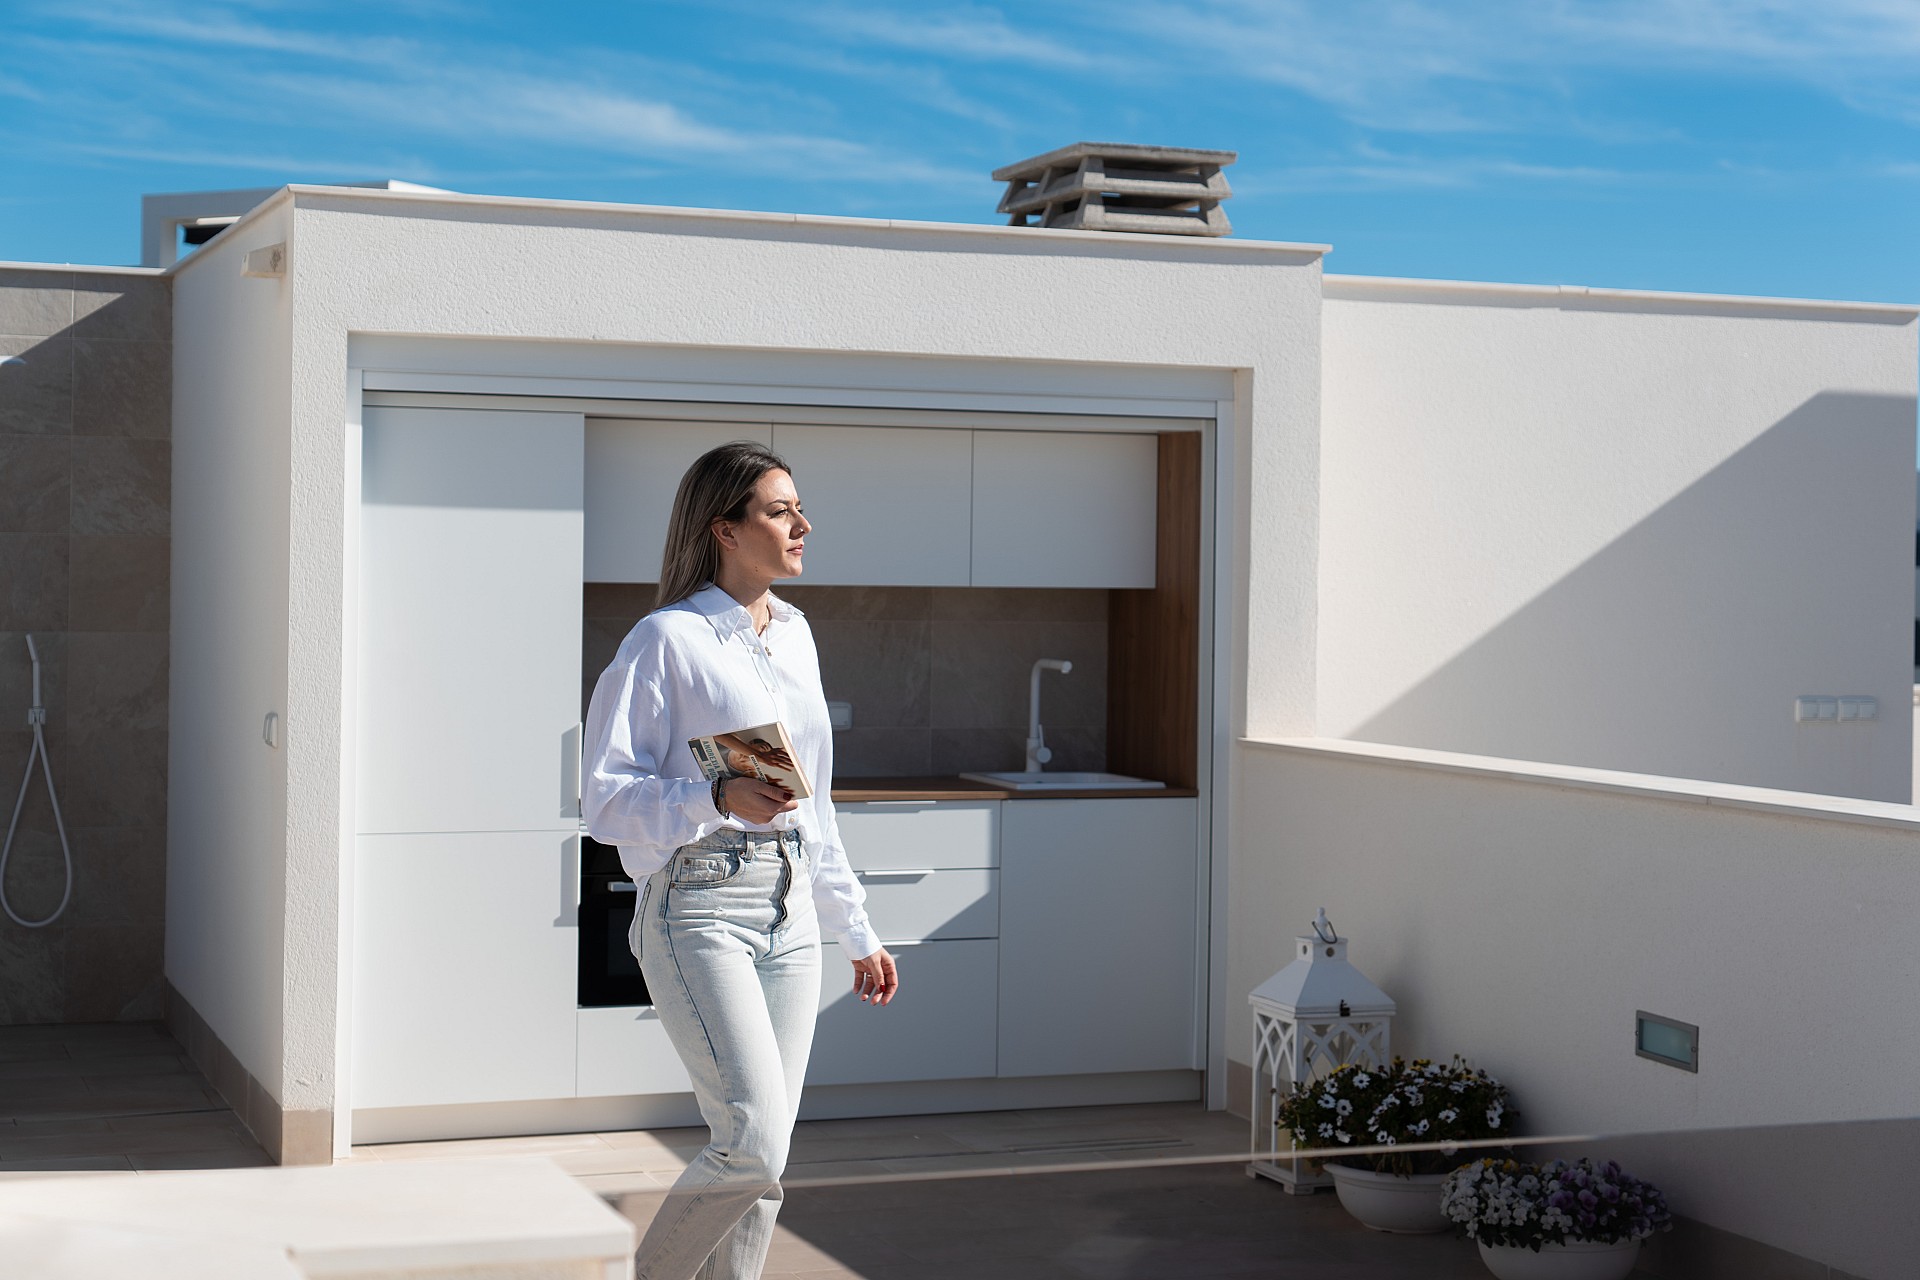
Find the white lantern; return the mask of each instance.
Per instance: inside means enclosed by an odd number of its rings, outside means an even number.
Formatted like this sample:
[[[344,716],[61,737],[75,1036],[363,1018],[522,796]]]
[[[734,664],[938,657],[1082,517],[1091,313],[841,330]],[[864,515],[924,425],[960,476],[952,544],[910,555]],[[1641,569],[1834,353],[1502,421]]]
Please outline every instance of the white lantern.
[[[1282,1158],[1281,1151],[1297,1146],[1291,1133],[1281,1135],[1277,1110],[1296,1085],[1347,1063],[1386,1066],[1390,1053],[1390,1022],[1396,1011],[1395,1002],[1346,960],[1347,940],[1337,936],[1323,908],[1318,911],[1311,935],[1296,937],[1296,959],[1249,994],[1254,1016],[1252,1119],[1254,1159],[1248,1172],[1277,1180],[1292,1194],[1306,1194],[1333,1183],[1327,1175],[1315,1172],[1300,1159]]]

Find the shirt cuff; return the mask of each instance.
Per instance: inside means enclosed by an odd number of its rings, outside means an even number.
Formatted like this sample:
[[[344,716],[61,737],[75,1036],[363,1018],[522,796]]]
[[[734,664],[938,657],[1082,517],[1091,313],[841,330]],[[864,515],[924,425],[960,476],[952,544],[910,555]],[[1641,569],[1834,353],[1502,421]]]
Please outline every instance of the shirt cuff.
[[[882,948],[877,935],[868,924],[864,922],[850,927],[839,936],[839,943],[850,959],[859,960],[872,955]]]

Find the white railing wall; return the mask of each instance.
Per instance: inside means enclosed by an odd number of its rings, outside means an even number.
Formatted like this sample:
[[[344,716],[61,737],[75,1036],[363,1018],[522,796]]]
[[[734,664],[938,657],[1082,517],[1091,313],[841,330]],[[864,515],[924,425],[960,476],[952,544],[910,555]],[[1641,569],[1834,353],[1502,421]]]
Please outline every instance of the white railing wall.
[[[1393,1043],[1402,1053],[1440,1057],[1460,1052],[1511,1084],[1530,1133],[1617,1133],[1830,1124],[1920,1116],[1920,1076],[1909,1068],[1920,1039],[1920,811],[1909,806],[1325,739],[1239,743],[1234,754],[1227,1053],[1239,1061],[1251,1032],[1246,993],[1291,958],[1290,941],[1323,905],[1351,944],[1351,960],[1400,1002]],[[1664,1163],[1677,1206],[1727,1230],[1867,1275],[1843,1260],[1863,1246],[1805,1211],[1806,1188],[1786,1170],[1771,1179],[1704,1164]],[[1700,1072],[1693,1075],[1634,1056],[1634,1012],[1642,1009],[1700,1025]],[[1728,1176],[1749,1179],[1739,1198],[1719,1193]]]

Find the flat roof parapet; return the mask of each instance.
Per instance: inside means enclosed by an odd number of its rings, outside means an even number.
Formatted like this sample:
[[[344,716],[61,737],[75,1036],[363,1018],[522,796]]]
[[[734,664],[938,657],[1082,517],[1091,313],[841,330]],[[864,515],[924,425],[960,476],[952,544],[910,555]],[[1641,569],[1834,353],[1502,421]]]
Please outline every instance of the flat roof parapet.
[[[1237,152],[1129,144],[1080,142],[997,169],[990,176],[1008,184],[997,210],[1009,215],[1009,225],[1217,237],[1231,233],[1231,225],[1219,205],[1233,193],[1222,171],[1237,159]]]

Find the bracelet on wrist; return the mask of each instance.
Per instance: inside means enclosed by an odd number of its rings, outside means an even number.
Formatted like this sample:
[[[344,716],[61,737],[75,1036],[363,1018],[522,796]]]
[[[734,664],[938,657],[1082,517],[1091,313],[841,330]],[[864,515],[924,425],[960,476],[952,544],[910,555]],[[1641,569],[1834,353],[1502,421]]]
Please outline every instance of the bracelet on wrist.
[[[726,802],[725,793],[726,778],[715,778],[712,783],[712,798],[715,809],[723,818],[732,816]]]

